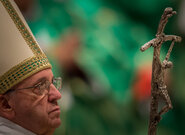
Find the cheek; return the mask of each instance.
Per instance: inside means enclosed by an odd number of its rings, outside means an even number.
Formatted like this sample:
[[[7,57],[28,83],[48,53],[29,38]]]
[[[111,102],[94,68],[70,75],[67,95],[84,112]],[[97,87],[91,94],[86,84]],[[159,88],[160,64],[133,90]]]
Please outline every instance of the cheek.
[[[47,117],[47,98],[42,98],[30,96],[31,97],[27,97],[21,98],[14,103],[14,108],[16,113],[19,114],[27,116],[29,115],[30,117],[35,115],[35,116],[39,117],[37,116],[42,117]]]
[[[43,116],[43,114],[47,115],[47,111],[48,105],[47,97],[42,97],[44,98],[39,98],[32,103],[32,106],[33,110],[37,111],[37,112],[42,114]]]

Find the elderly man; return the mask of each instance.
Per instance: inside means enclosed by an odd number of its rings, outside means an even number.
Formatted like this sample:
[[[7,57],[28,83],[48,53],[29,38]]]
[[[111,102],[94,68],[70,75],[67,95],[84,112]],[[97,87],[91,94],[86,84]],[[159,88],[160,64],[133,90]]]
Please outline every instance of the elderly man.
[[[54,130],[59,126],[61,122],[60,117],[60,109],[57,102],[61,97],[61,95],[59,92],[61,85],[61,78],[54,78],[51,70],[51,66],[46,56],[39,47],[22,15],[13,0],[0,0],[0,135],[49,135],[53,134]]]

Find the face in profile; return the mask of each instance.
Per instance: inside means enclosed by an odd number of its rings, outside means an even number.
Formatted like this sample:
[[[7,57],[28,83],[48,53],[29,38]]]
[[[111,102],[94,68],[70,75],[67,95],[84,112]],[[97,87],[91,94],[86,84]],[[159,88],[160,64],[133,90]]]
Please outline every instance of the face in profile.
[[[16,123],[29,130],[37,134],[43,134],[47,132],[53,132],[55,128],[56,128],[61,124],[60,115],[60,108],[57,102],[61,97],[60,93],[55,87],[52,83],[53,75],[51,69],[46,69],[35,74],[21,82],[15,89],[13,92],[10,92],[10,97],[9,101],[8,101],[12,109],[13,114],[12,115],[10,119],[11,120]],[[40,85],[42,83],[46,81],[49,81],[50,83],[49,87],[49,91],[42,94],[36,94],[32,91],[36,91],[38,90],[33,88],[27,89],[21,89],[23,88]]]

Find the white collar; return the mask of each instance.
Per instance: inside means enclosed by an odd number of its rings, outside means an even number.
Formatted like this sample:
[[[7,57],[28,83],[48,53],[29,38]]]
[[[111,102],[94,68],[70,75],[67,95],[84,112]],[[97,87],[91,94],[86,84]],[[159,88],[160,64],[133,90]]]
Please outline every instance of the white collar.
[[[14,123],[11,121],[5,118],[1,117],[0,118],[0,135],[37,135],[32,132],[20,126],[15,123]]]

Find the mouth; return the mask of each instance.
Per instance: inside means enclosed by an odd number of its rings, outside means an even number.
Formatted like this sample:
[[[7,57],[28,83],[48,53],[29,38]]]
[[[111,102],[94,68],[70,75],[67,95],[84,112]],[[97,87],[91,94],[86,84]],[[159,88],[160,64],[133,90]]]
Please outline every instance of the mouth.
[[[48,114],[55,113],[59,113],[60,115],[60,107],[58,106],[56,107],[49,112]]]

